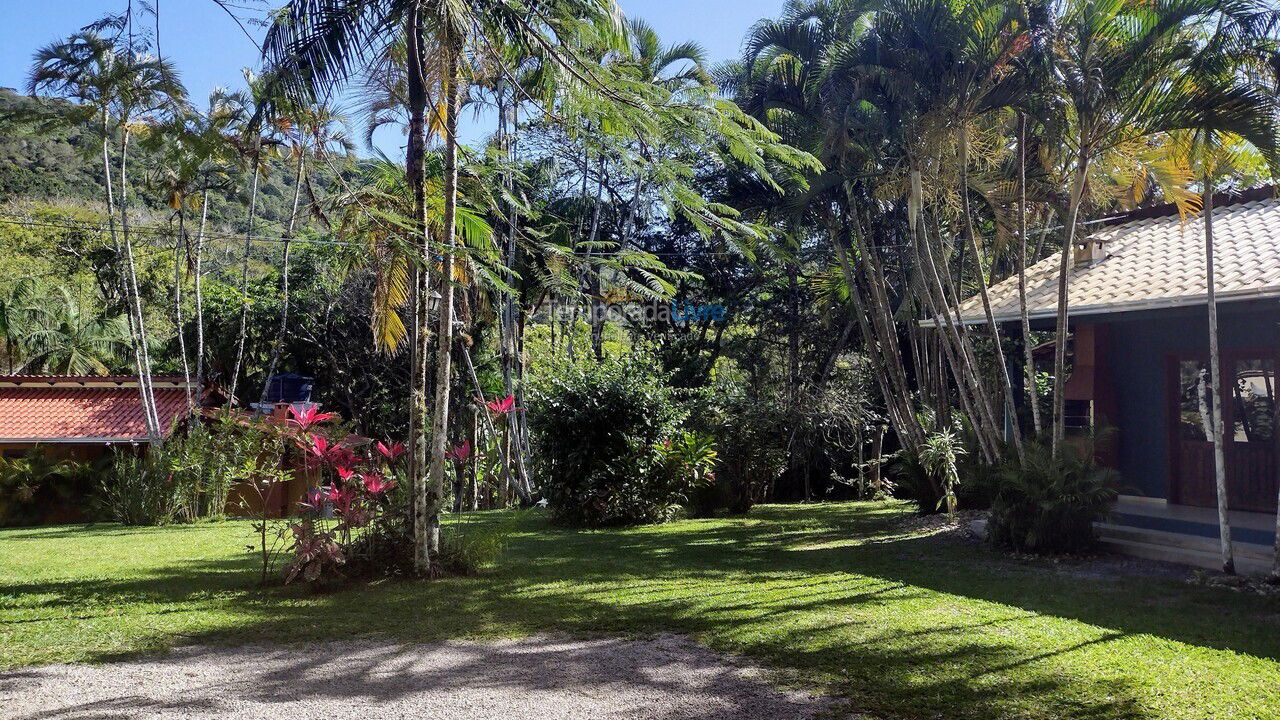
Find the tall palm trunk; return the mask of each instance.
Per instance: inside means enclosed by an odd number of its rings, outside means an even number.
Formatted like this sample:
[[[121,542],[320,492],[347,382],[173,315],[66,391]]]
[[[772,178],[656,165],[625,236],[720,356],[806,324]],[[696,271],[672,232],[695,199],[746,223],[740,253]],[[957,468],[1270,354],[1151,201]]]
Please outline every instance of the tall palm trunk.
[[[408,120],[408,142],[406,156],[406,179],[412,192],[419,258],[414,264],[412,274],[413,296],[413,342],[410,363],[411,386],[409,412],[409,472],[413,493],[413,529],[416,567],[423,573],[431,566],[428,552],[428,491],[427,388],[426,359],[428,354],[430,289],[428,282],[430,255],[425,189],[426,96],[426,66],[424,34],[420,6],[415,6],[408,14],[406,25]]]
[[[1066,348],[1068,336],[1068,278],[1079,210],[1082,200],[1088,169],[1088,151],[1082,146],[1079,152],[1075,174],[1071,189],[1060,257],[1058,281],[1058,295],[1056,319],[1054,374],[1052,451],[1055,455],[1061,451],[1065,435],[1065,402]]]
[[[139,379],[140,394],[149,442],[153,445],[160,443],[162,434],[152,388],[147,334],[146,329],[128,220],[127,162],[130,133],[126,127],[122,132],[119,171],[120,186],[119,209],[124,250],[127,299],[129,303],[129,313],[132,317],[132,336]]]
[[[1220,536],[1222,567],[1223,573],[1234,574],[1234,561],[1230,527],[1224,451],[1224,427],[1222,409],[1221,379],[1214,263],[1213,212],[1213,186],[1210,174],[1206,171],[1204,181],[1204,218],[1210,370],[1209,382],[1211,401],[1211,414],[1217,508]]]
[[[276,338],[273,344],[272,354],[259,403],[266,403],[273,375],[275,374],[287,333],[290,305],[290,292],[289,279],[291,240],[294,235],[305,168],[305,148],[299,147],[299,153],[295,176],[295,184],[290,213],[283,239],[281,289],[281,310]]]
[[[230,395],[235,398],[242,366],[247,333],[247,318],[249,306],[248,283],[249,259],[255,219],[260,177],[260,166],[262,146],[261,138],[258,137],[252,159],[253,169],[250,206],[248,213],[247,223],[241,268],[240,288],[241,302],[235,360],[230,385]]]
[[[924,434],[909,407],[905,405],[905,399],[890,382],[891,374],[887,367],[892,361],[890,355],[893,351],[882,338],[878,328],[867,320],[874,314],[866,308],[869,302],[864,301],[846,251],[838,234],[833,232],[836,250],[836,257],[845,275],[845,283],[849,288],[849,299],[854,309],[854,316],[863,334],[863,343],[875,369],[876,379],[895,433],[906,446],[917,447],[924,441]]]
[[[208,188],[202,192],[202,204],[201,219],[194,250],[194,266],[193,289],[196,315],[195,322],[196,339],[195,360],[195,394],[197,404],[202,401],[205,378],[204,365],[205,344],[202,281],[202,263],[203,247],[207,222],[208,198]]]
[[[969,200],[967,164],[968,160],[968,126],[966,121],[962,120],[960,126],[960,152],[961,200],[965,240],[974,257],[974,261],[978,276],[979,293],[992,342],[1012,438],[1020,461],[1024,459],[1021,432],[1017,418],[1017,409],[1007,364],[1001,341],[1001,335],[992,310],[985,278],[981,252],[976,240]]]
[[[910,179],[911,198],[908,213],[915,218],[911,226],[927,291],[925,298],[931,305],[932,312],[943,338],[943,347],[952,370],[962,402],[977,434],[986,461],[990,462],[996,460],[997,429],[994,413],[976,368],[976,363],[960,318],[952,315],[952,302],[943,283],[944,269],[939,269],[924,221],[921,171],[912,169]]]
[[[1026,191],[1026,115],[1019,112],[1018,119],[1018,273],[1019,306],[1023,348],[1026,389],[1031,409],[1034,432],[1038,437],[1043,431],[1036,382],[1036,374],[1031,336],[1026,290],[1027,244]]]
[[[443,495],[452,372],[454,287],[453,276],[458,172],[457,163],[458,61],[458,49],[449,44],[446,51],[445,97],[444,206],[442,249],[442,269],[438,283],[440,298],[437,339],[436,385],[433,410],[430,465],[428,474],[426,546],[425,551],[427,563],[417,565],[418,572],[434,573],[439,550],[439,534],[440,512]]]
[[[510,337],[510,359],[515,373],[514,384],[510,375],[504,377],[508,394],[516,396],[518,408],[524,408],[524,384],[523,323],[519,317],[515,298],[508,294],[506,302],[508,316],[507,327]],[[515,467],[518,477],[529,496],[523,498],[527,503],[532,501],[533,486],[527,461],[530,454],[527,419],[522,409],[516,409],[509,417],[509,422],[513,424],[516,438]],[[516,261],[516,231],[518,224],[518,206],[512,202],[508,208],[508,239],[506,261],[508,272],[508,286],[514,286],[512,270]],[[507,138],[508,144],[507,148],[509,161],[514,163],[516,156],[516,134],[519,122],[519,98],[513,89],[511,111],[511,124]],[[514,193],[514,178],[509,172],[505,178],[510,192]]]
[[[855,311],[866,335],[868,344],[872,344],[883,372],[882,392],[901,443],[917,448],[924,440],[924,433],[911,405],[898,339],[884,292],[883,273],[871,247],[855,223],[851,233],[853,244],[860,258],[867,287],[867,303],[855,303]],[[859,302],[858,285],[838,231],[833,233],[833,243],[853,299]],[[860,304],[869,309],[866,313],[856,305]],[[869,315],[870,323],[864,322]]]
[[[182,300],[181,277],[182,261],[184,256],[183,251],[186,245],[185,224],[185,211],[186,199],[185,195],[180,195],[178,213],[179,228],[174,250],[174,289],[173,293],[175,324],[176,334],[179,346],[179,352],[184,378],[184,384],[188,410],[193,406],[194,398],[191,385],[191,372],[187,349],[182,312]]]
[[[959,334],[950,312],[950,304],[940,283],[931,251],[925,239],[917,236],[917,242],[913,244],[917,254],[916,262],[923,272],[922,283],[923,297],[937,326],[935,330],[944,363],[951,373],[961,411],[970,419],[984,459],[989,462],[994,459],[993,440],[987,430],[987,423],[977,404],[983,401],[981,388],[975,390],[962,347],[964,340]],[[939,379],[945,386],[945,379]]]

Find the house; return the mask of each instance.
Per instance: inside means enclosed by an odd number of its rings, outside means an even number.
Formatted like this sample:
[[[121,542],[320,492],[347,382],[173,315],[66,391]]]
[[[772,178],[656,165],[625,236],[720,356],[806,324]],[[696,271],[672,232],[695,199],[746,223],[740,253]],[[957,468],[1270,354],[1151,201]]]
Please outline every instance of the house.
[[[38,446],[78,460],[91,460],[106,454],[112,446],[147,443],[146,425],[136,376],[76,376],[10,375],[0,377],[0,451],[6,458],[21,455]],[[176,376],[153,376],[152,385],[163,434],[171,432],[175,421],[185,414],[189,401],[189,389],[183,378]]]
[[[136,376],[56,376],[0,375],[0,454],[5,458],[21,458],[36,451],[49,463],[67,459],[100,467],[116,447],[131,451],[149,441]],[[6,483],[0,478],[0,525],[78,522],[86,519],[87,499],[97,490],[98,478],[84,474],[65,476],[56,473],[57,479],[46,475],[33,487],[25,483]],[[176,421],[185,416],[188,405],[188,387],[181,377],[157,376],[152,378],[157,408],[165,435],[172,431]]]
[[[1170,205],[1134,212],[1096,227],[1076,248],[1068,274],[1069,328],[1072,339],[1071,374],[1066,383],[1066,417],[1076,428],[1111,428],[1110,448],[1101,458],[1121,472],[1126,488],[1102,534],[1105,541],[1135,554],[1218,567],[1219,563],[1213,451],[1201,410],[1202,386],[1209,373],[1204,229],[1202,218],[1181,219]],[[1216,197],[1214,202],[1215,266],[1220,342],[1228,501],[1238,567],[1246,571],[1270,568],[1278,490],[1276,414],[1276,371],[1280,358],[1280,203],[1271,187]],[[1054,256],[1027,268],[1027,307],[1033,330],[1051,330],[1055,328],[1059,258]],[[1007,337],[1021,338],[1018,281],[1016,275],[989,288],[993,314]],[[980,297],[962,302],[959,315],[966,324],[986,323]],[[1022,372],[1010,373],[1020,383]]]

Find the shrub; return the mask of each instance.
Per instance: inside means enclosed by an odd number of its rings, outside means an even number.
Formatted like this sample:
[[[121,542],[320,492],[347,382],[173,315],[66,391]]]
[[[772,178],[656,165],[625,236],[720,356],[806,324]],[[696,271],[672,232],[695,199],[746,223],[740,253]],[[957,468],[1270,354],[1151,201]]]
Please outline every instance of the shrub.
[[[785,411],[778,403],[762,402],[748,397],[741,385],[722,382],[703,395],[697,414],[698,426],[713,437],[718,454],[714,482],[704,484],[694,490],[690,499],[690,510],[695,516],[708,517],[723,513],[742,515],[748,513],[754,504],[763,500],[776,480],[787,468],[787,442],[789,437]]]
[[[0,526],[13,525],[25,525],[86,519],[83,512],[91,493],[90,489],[93,464],[54,456],[42,448],[34,448],[20,457],[0,459]]]
[[[265,422],[245,423],[226,413],[208,425],[194,421],[174,434],[162,445],[115,451],[109,470],[103,474],[100,499],[109,516],[121,523],[135,525],[156,525],[223,517],[232,485],[245,480],[246,469],[261,465],[278,466],[282,451],[281,439]]]
[[[892,480],[894,497],[912,502],[922,516],[938,513],[941,495],[933,477],[926,468],[915,448],[903,448],[891,454],[885,463],[884,471]]]
[[[554,521],[583,526],[615,526],[659,522],[671,519],[706,474],[673,459],[672,452],[683,452],[688,439],[676,434],[685,413],[665,379],[649,359],[634,354],[623,359],[561,367],[545,376],[530,395],[529,422],[543,486]]]
[[[1119,475],[1116,471],[1099,466],[1094,457],[1092,442],[1069,447],[1055,458],[1048,443],[1028,440],[1024,445],[1025,462],[1019,463],[1016,456],[1008,459],[996,474],[996,488],[989,519],[988,536],[995,544],[1020,551],[1040,553],[1079,552],[1090,549],[1097,540],[1093,523],[1105,517],[1111,502],[1116,498]]]
[[[936,429],[935,417],[928,411],[919,418],[929,434],[921,448],[903,448],[891,454],[885,462],[885,473],[892,480],[892,496],[913,502],[921,515],[935,514],[949,508],[973,509],[989,507],[995,468],[985,461],[977,448],[977,439],[965,418],[956,414],[950,428]]]
[[[113,459],[109,470],[103,475],[101,501],[106,514],[114,520],[127,525],[163,525],[173,522],[177,507],[173,473],[167,458],[157,449],[142,448],[138,449],[113,449]]]
[[[956,436],[948,430],[942,430],[929,435],[919,450],[918,457],[925,470],[937,480],[940,493],[939,510],[944,504],[949,515],[954,516],[958,501],[956,492],[961,483],[956,464],[967,452]]]

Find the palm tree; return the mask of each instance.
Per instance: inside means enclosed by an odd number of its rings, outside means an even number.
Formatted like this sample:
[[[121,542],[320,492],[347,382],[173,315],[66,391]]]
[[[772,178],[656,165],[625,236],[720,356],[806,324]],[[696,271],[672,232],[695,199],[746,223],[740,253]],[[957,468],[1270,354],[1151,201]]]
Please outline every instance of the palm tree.
[[[1204,45],[1193,68],[1196,100],[1190,107],[1197,113],[1188,139],[1191,159],[1202,180],[1206,270],[1212,444],[1214,448],[1215,480],[1223,573],[1234,574],[1234,561],[1228,512],[1222,407],[1225,400],[1221,393],[1221,376],[1215,279],[1213,221],[1215,181],[1219,174],[1241,150],[1241,142],[1246,143],[1260,152],[1274,171],[1280,161],[1276,103],[1272,94],[1253,80],[1245,64],[1270,54],[1271,20],[1259,28],[1254,21],[1268,16],[1260,8],[1236,7],[1234,14],[1224,16],[1217,25],[1217,31]]]
[[[130,346],[130,332],[125,317],[104,315],[87,310],[66,287],[58,286],[50,297],[32,312],[32,327],[26,334],[24,343],[29,353],[20,371],[78,375],[106,375],[117,369]]]
[[[1060,452],[1065,434],[1064,412],[1068,326],[1068,277],[1079,218],[1092,163],[1121,145],[1161,133],[1192,128],[1197,124],[1197,102],[1201,102],[1187,64],[1190,57],[1190,35],[1194,26],[1211,21],[1224,4],[1219,0],[1070,0],[1063,9],[1054,54],[1055,74],[1060,80],[1060,92],[1072,111],[1073,121],[1065,138],[1071,154],[1071,174],[1059,265],[1054,370],[1053,451]]]
[[[196,115],[191,118],[195,125],[193,129],[202,139],[199,145],[207,156],[202,171],[203,179],[200,185],[200,221],[192,252],[193,293],[195,308],[195,395],[197,399],[202,397],[205,384],[205,333],[203,291],[203,260],[208,214],[209,191],[216,188],[229,189],[231,184],[230,170],[237,155],[235,139],[229,134],[236,126],[242,107],[235,96],[222,88],[215,88],[210,95],[207,109],[203,115]]]
[[[241,265],[240,288],[241,299],[235,357],[230,380],[229,395],[235,399],[242,367],[247,330],[249,303],[248,285],[249,261],[257,212],[260,176],[270,168],[267,162],[281,143],[280,112],[285,101],[272,77],[258,75],[247,69],[243,71],[248,89],[230,97],[238,106],[237,137],[241,160],[250,173],[250,199],[246,222],[245,238]]]
[[[445,473],[453,335],[453,247],[457,218],[457,120],[464,81],[464,58],[479,56],[492,47],[518,46],[560,66],[579,79],[589,79],[591,70],[578,67],[573,52],[563,44],[586,19],[610,18],[616,26],[616,10],[610,0],[562,0],[531,8],[490,0],[464,5],[422,0],[292,0],[278,12],[263,44],[268,58],[281,73],[283,81],[304,98],[315,98],[352,79],[360,65],[375,57],[387,57],[387,48],[403,39],[405,46],[409,139],[406,160],[406,179],[414,196],[414,220],[420,256],[429,258],[424,173],[427,110],[429,103],[442,130],[444,215],[439,250],[444,258],[437,285],[439,297],[435,402],[431,424],[431,451],[427,467],[426,399],[427,303],[429,293],[423,264],[414,285],[415,313],[410,449],[414,495],[415,562],[419,573],[431,574],[439,545],[439,521]]]
[[[147,141],[153,151],[154,164],[152,183],[162,194],[178,219],[178,232],[174,247],[174,266],[173,309],[179,347],[180,360],[187,388],[189,408],[193,408],[203,385],[203,309],[200,268],[206,219],[208,190],[226,180],[225,166],[221,162],[227,158],[229,147],[218,126],[218,103],[221,93],[215,91],[207,116],[189,109],[177,114],[148,134]],[[192,389],[192,371],[186,344],[182,289],[184,264],[194,256],[197,337],[196,388]],[[194,252],[188,241],[186,222],[187,210],[198,204],[201,208],[201,220]]]
[[[291,240],[294,236],[302,189],[306,181],[306,159],[309,154],[326,157],[333,151],[346,155],[354,151],[354,145],[344,131],[344,120],[328,106],[322,104],[311,108],[303,107],[288,107],[279,121],[289,153],[295,162],[293,197],[283,239],[281,278],[281,310],[276,337],[272,345],[272,352],[260,398],[260,403],[265,403],[282,351],[288,327],[290,304],[289,281]]]
[[[884,144],[880,107],[848,95],[862,69],[845,70],[832,64],[840,52],[852,57],[865,40],[874,16],[872,3],[789,2],[781,19],[760,21],[748,35],[742,68],[720,79],[731,88],[746,111],[769,124],[791,143],[819,157],[825,170],[808,180],[807,187],[790,187],[781,199],[765,192],[762,202],[795,226],[811,222],[828,233],[855,311],[894,430],[903,443],[916,448],[926,439],[913,406],[885,275],[871,244],[854,220],[856,205],[874,197],[868,182],[875,177],[876,148]],[[835,110],[832,105],[850,108],[848,112]]]
[[[29,278],[15,283],[0,300],[0,342],[4,347],[7,374],[13,374],[18,360],[25,355],[27,337],[30,330],[33,315],[39,306],[35,282]]]
[[[105,194],[111,235],[123,257],[125,288],[136,370],[139,378],[139,391],[150,441],[157,444],[162,437],[151,384],[147,329],[138,284],[128,213],[127,160],[131,137],[147,128],[146,121],[180,110],[185,100],[185,92],[172,65],[137,50],[132,46],[118,47],[116,41],[103,38],[94,30],[86,30],[37,51],[28,80],[29,93],[50,92],[71,100],[79,107],[69,117],[86,122],[93,120],[101,139]],[[113,183],[110,150],[112,138],[118,138],[118,186]],[[116,208],[119,212],[119,234],[116,227]],[[118,201],[114,191],[115,187],[119,188]]]

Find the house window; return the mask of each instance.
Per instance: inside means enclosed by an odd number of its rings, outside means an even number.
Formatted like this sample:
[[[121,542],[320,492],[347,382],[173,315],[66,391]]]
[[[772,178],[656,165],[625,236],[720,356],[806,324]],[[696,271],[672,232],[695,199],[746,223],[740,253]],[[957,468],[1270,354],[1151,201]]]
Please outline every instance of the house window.
[[[1179,407],[1178,430],[1181,440],[1212,442],[1212,396],[1208,389],[1209,372],[1206,362],[1199,360],[1181,360],[1178,365],[1179,377],[1178,399]]]
[[[1093,403],[1089,400],[1073,400],[1067,399],[1064,404],[1064,426],[1068,431],[1086,432],[1092,429],[1094,424],[1093,417]]]
[[[1272,439],[1275,414],[1276,381],[1274,363],[1269,359],[1241,359],[1234,363],[1231,392],[1232,398],[1232,439],[1237,442],[1268,442]]]

